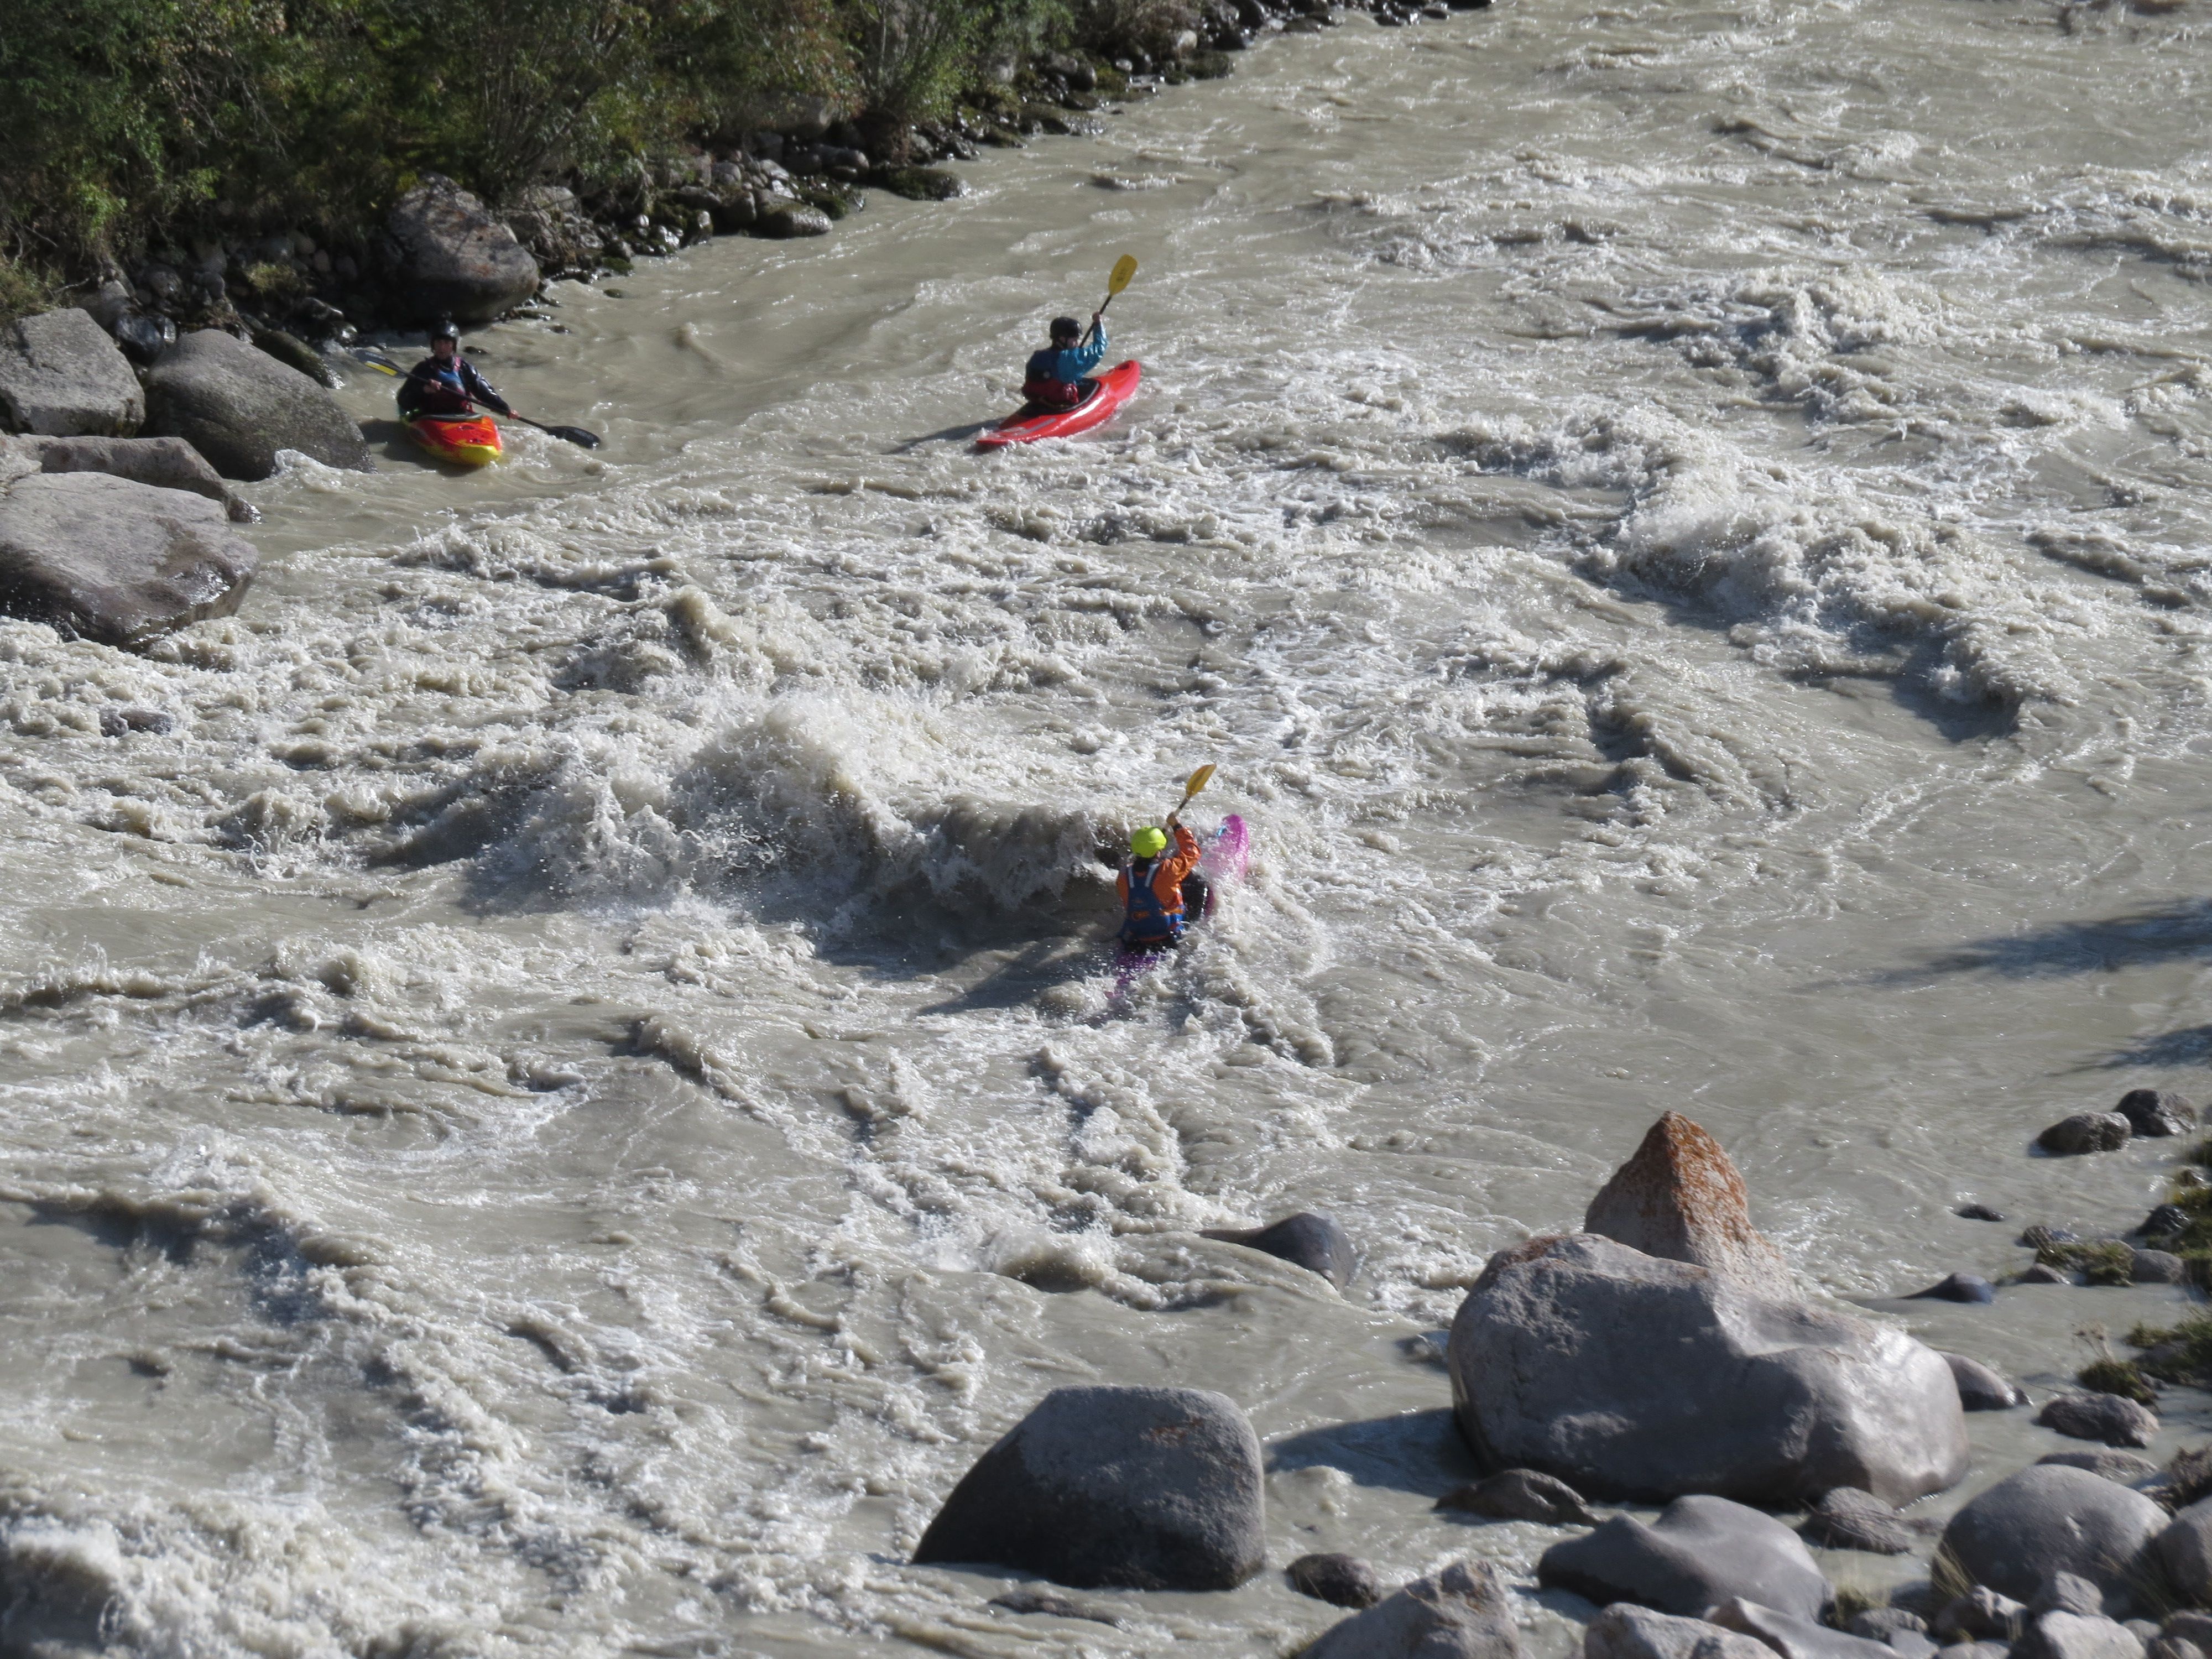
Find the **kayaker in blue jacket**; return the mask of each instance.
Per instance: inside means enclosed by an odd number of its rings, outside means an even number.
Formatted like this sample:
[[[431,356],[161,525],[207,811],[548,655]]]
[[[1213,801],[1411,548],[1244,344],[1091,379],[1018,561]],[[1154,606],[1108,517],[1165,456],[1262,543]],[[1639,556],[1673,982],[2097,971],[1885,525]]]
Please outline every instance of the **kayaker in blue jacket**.
[[[416,364],[398,390],[397,398],[402,418],[410,421],[426,416],[468,416],[478,406],[510,416],[514,412],[506,400],[460,353],[459,329],[449,322],[440,325],[430,335],[431,356]]]
[[[1029,358],[1023,392],[1027,401],[1048,410],[1069,410],[1079,405],[1097,390],[1097,382],[1083,378],[1101,361],[1109,343],[1101,313],[1094,313],[1090,334],[1085,337],[1079,323],[1073,318],[1059,317],[1050,325],[1051,345]]]

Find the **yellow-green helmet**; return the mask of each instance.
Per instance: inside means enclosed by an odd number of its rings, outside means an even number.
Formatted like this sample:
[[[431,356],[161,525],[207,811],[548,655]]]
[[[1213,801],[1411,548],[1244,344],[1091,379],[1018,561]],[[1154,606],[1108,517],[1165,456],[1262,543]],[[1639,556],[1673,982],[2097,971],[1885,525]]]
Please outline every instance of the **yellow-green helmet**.
[[[1157,827],[1145,827],[1133,833],[1130,843],[1133,854],[1138,859],[1147,860],[1158,856],[1168,845],[1168,838],[1164,830]]]

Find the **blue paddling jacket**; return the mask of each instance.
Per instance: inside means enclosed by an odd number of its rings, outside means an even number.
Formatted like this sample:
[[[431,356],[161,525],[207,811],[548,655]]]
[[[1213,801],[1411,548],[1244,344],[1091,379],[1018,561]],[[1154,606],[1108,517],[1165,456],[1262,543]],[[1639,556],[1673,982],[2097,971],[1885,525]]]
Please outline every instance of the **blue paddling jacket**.
[[[1073,408],[1083,401],[1087,393],[1081,379],[1102,360],[1109,343],[1102,320],[1089,341],[1070,349],[1049,347],[1032,354],[1026,367],[1024,395],[1029,401],[1054,408]]]

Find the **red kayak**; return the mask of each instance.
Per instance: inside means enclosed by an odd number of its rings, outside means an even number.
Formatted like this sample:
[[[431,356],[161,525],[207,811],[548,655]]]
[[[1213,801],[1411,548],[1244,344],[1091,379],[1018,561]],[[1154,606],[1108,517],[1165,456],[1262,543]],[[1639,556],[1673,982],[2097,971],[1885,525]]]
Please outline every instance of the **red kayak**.
[[[975,439],[979,448],[992,449],[1044,439],[1072,436],[1103,424],[1121,410],[1135,394],[1141,375],[1140,365],[1132,359],[1096,377],[1097,391],[1073,409],[1062,410],[1041,410],[1032,404]]]

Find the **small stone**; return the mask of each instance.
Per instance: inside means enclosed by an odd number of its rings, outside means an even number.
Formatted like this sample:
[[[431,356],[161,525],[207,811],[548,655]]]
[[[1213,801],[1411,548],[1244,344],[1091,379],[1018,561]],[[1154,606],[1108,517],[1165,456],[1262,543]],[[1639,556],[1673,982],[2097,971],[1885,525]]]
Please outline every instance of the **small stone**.
[[[1703,1620],[1668,1614],[1622,1600],[1607,1606],[1585,1627],[1583,1659],[1769,1659],[1772,1651],[1755,1638],[1723,1629]]]
[[[1964,1304],[1988,1304],[1996,1300],[1996,1288],[1986,1279],[1969,1273],[1954,1273],[1937,1284],[1918,1291],[1910,1293],[1905,1299],[1939,1299]]]
[[[1977,1202],[1960,1206],[1954,1212],[1963,1218],[2002,1224],[2006,1218],[2002,1213],[1986,1205]]]
[[[2133,1283],[2179,1285],[2187,1282],[2187,1264],[2182,1256],[2161,1250],[2142,1249],[2133,1251],[2131,1259],[2130,1277]]]
[[[1798,1530],[1808,1540],[1821,1547],[1899,1555],[1911,1551],[1916,1540],[1892,1507],[1867,1492],[1850,1487],[1837,1487],[1822,1496]]]
[[[2015,1277],[2013,1283],[2021,1285],[2069,1285],[2072,1282],[2069,1276],[2061,1270],[2043,1263],[2032,1264]]]
[[[2136,1636],[2117,1622],[2100,1614],[2083,1615],[2063,1611],[2046,1612],[2033,1619],[2013,1649],[2014,1659],[2143,1659],[2143,1644]]]
[[[1713,1608],[1708,1616],[1714,1624],[1754,1637],[1782,1659],[1895,1659],[1894,1650],[1885,1643],[1876,1643],[1832,1629],[1815,1620],[1782,1613],[1738,1597]]]
[[[2034,1224],[2023,1231],[2016,1242],[2022,1247],[2040,1250],[2049,1246],[2080,1242],[2079,1235],[2069,1229]]]
[[[1331,1218],[1301,1211],[1262,1228],[1249,1230],[1206,1230],[1202,1237],[1234,1243],[1286,1261],[1319,1274],[1340,1290],[1356,1271],[1357,1257],[1342,1227]]]
[[[2195,1127],[2198,1116],[2196,1109],[2179,1095],[2145,1088],[2134,1090],[2124,1095],[2114,1110],[2129,1121],[2133,1135],[2145,1137],[2169,1137],[2187,1133]]]
[[[1464,1511],[1497,1519],[1532,1521],[1552,1524],[1597,1525],[1597,1518],[1587,1508],[1579,1493],[1564,1481],[1535,1471],[1516,1468],[1461,1487],[1437,1501],[1437,1509]]]
[[[1809,1620],[1817,1620],[1832,1600],[1832,1591],[1802,1540],[1781,1523],[1752,1508],[1716,1497],[1698,1495],[1675,1498],[1650,1524],[1626,1515],[1615,1516],[1589,1534],[1551,1547],[1540,1559],[1536,1577],[1542,1587],[1570,1590],[1602,1606],[1631,1597],[1660,1610],[1693,1617],[1721,1601],[1738,1597]]]
[[[2158,1431],[2159,1419],[2148,1408],[2117,1395],[2100,1393],[2075,1393],[2056,1396],[2047,1403],[2033,1421],[2074,1438],[2101,1441],[2112,1446],[2148,1446]]]
[[[2031,1616],[2051,1612],[2060,1612],[2085,1616],[2100,1616],[2104,1610],[2104,1596],[2098,1586],[2079,1575],[2062,1570],[2051,1575],[2027,1607]]]
[[[2137,1234],[2148,1239],[2169,1238],[2178,1236],[2186,1229],[2191,1219],[2189,1212],[2173,1203],[2164,1203],[2151,1210],[2136,1230]]]
[[[1970,1412],[2011,1409],[2024,1402],[2023,1394],[1995,1370],[1966,1357],[1938,1351],[1953,1373],[1963,1409]]]
[[[1871,1640],[1887,1642],[1892,1636],[1901,1632],[1925,1635],[1929,1629],[1926,1619],[1908,1609],[1890,1605],[1865,1609],[1853,1615],[1846,1626],[1849,1633]]]
[[[2067,1450],[2051,1453],[2038,1460],[2039,1465],[2075,1468],[2124,1486],[2132,1486],[2159,1473],[2160,1466],[2153,1460],[2133,1452],[2113,1449],[2101,1449],[2094,1450]]]
[[[2133,1132],[2128,1119],[2117,1113],[2081,1113],[2068,1117],[2042,1131],[2035,1144],[2046,1152],[2060,1157],[2115,1152],[2126,1145]]]
[[[2014,1638],[2027,1611],[2021,1602],[1985,1587],[1978,1587],[1953,1599],[1940,1609],[1932,1626],[1935,1634],[1946,1638],[2008,1642]]]
[[[1303,1652],[1302,1659],[1518,1659],[1519,1650],[1512,1596],[1498,1569],[1489,1562],[1455,1562],[1437,1573],[1414,1581],[1365,1611],[1332,1627]]]
[[[1290,1585],[1301,1594],[1341,1607],[1364,1608],[1376,1604],[1385,1593],[1371,1564],[1347,1553],[1309,1553],[1292,1561],[1285,1571]]]

